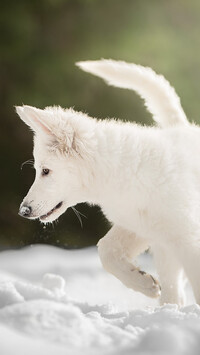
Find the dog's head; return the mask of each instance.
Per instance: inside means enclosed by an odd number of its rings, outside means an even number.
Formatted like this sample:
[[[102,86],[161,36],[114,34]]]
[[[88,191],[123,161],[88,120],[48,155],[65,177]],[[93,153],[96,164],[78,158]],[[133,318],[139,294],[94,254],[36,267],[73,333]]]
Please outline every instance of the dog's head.
[[[49,107],[43,110],[28,106],[15,107],[20,118],[34,131],[34,148],[33,152],[34,158],[34,165],[36,172],[35,180],[27,195],[24,199],[20,207],[19,214],[24,217],[32,219],[39,218],[42,223],[51,222],[58,218],[68,207],[73,206],[78,203],[86,201],[87,190],[90,178],[89,168],[95,150],[94,129],[94,120],[90,119],[87,115],[75,111],[71,109],[64,110],[59,107]]]

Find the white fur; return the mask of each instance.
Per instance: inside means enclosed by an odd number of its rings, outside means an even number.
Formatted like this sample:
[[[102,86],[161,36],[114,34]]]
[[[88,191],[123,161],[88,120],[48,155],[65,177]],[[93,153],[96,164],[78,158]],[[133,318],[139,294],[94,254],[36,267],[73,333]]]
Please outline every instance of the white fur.
[[[163,78],[155,74],[152,70],[119,62],[99,61],[79,64],[85,70],[93,72],[118,86],[132,88],[145,98],[149,109],[153,114],[155,120],[166,129],[155,127],[142,127],[135,124],[118,122],[113,120],[97,121],[79,112],[54,107],[41,110],[28,106],[18,107],[17,111],[22,120],[32,128],[35,133],[34,144],[34,153],[36,173],[36,180],[21,205],[21,213],[27,211],[25,207],[30,206],[32,210],[28,218],[41,218],[44,223],[54,221],[69,207],[81,202],[86,202],[99,205],[113,226],[107,234],[98,244],[99,254],[104,267],[122,281],[126,286],[152,297],[160,296],[160,284],[150,275],[142,272],[133,263],[133,259],[150,246],[153,251],[161,286],[161,302],[184,304],[184,297],[182,275],[183,270],[191,283],[197,303],[200,303],[200,283],[199,279],[200,259],[200,128],[190,124],[186,119],[175,92]],[[51,170],[47,176],[40,175],[44,167]],[[62,206],[48,213],[62,201]]]

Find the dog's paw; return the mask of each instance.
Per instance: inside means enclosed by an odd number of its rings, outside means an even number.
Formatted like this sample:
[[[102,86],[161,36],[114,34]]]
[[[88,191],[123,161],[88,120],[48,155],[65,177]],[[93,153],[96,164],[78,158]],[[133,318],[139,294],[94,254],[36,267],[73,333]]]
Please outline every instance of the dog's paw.
[[[151,275],[145,272],[138,269],[133,269],[132,271],[134,282],[133,289],[134,289],[144,294],[149,297],[154,298],[156,298],[160,296],[161,292],[161,288],[159,282]]]

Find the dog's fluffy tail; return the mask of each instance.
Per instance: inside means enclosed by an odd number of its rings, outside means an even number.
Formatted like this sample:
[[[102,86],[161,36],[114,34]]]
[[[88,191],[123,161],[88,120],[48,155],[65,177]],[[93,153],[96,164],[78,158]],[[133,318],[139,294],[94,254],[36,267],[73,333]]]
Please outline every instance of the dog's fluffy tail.
[[[184,125],[189,123],[181,106],[180,100],[173,87],[171,87],[168,81],[161,75],[157,75],[151,68],[145,67],[139,65],[126,63],[121,61],[107,60],[102,59],[98,61],[87,61],[75,63],[83,70],[96,75],[106,80],[107,84],[118,87],[130,89],[135,91],[145,100],[145,104],[147,108],[152,114],[155,121],[162,127],[168,127],[174,125]]]

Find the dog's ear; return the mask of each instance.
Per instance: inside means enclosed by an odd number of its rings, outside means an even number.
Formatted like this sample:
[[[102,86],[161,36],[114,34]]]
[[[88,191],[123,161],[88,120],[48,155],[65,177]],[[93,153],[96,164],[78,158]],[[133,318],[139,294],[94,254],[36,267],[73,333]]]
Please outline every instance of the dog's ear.
[[[41,135],[42,134],[50,138],[49,149],[57,150],[57,149],[64,153],[71,155],[77,155],[83,157],[89,156],[91,153],[91,143],[93,140],[93,130],[91,126],[91,119],[85,114],[81,112],[77,112],[72,109],[63,110],[59,107],[47,107],[43,110],[26,105],[24,106],[16,107],[16,110],[21,119],[37,134]]]
[[[53,133],[53,125],[52,114],[49,112],[30,106],[25,105],[23,106],[18,106],[16,107],[16,111],[19,116],[34,132],[38,132],[50,135],[54,134]]]

